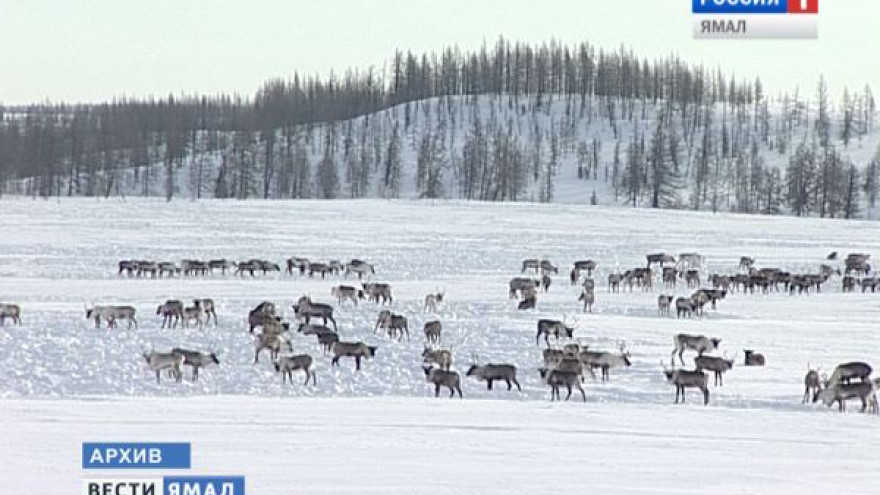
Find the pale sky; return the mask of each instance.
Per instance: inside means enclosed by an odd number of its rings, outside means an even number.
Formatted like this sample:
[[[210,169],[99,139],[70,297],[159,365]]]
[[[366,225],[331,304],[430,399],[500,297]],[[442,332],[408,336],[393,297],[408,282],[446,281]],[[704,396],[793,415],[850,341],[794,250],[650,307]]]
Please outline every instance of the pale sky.
[[[290,76],[294,70],[309,73],[343,72],[347,67],[381,67],[397,50],[429,51],[456,44],[463,49],[478,47],[484,40],[491,46],[500,34],[511,40],[538,42],[554,38],[567,44],[586,40],[601,48],[614,49],[624,43],[641,56],[664,56],[675,52],[687,60],[721,67],[739,78],[759,75],[769,93],[792,89],[798,85],[812,95],[819,73],[824,73],[835,95],[846,85],[860,90],[867,82],[880,95],[880,0],[820,0],[818,41],[740,40],[693,40],[689,0],[343,0],[0,0],[0,102],[10,104],[44,101],[93,102],[124,96],[235,92],[251,96],[265,79]]]

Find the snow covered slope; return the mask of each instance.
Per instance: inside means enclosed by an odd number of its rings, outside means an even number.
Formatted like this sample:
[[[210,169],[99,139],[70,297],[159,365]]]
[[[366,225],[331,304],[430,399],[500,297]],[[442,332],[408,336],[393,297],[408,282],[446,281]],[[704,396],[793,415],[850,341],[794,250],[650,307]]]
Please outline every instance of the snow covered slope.
[[[215,198],[221,168],[226,194],[240,198],[414,198],[427,197],[535,201],[574,204],[632,205],[625,185],[631,143],[647,148],[640,157],[641,192],[636,195],[637,206],[650,206],[650,167],[645,163],[658,120],[670,113],[663,135],[677,136],[676,177],[663,189],[672,192],[662,203],[669,208],[692,208],[703,133],[709,133],[709,167],[700,208],[724,211],[765,211],[764,193],[753,193],[749,209],[738,204],[737,189],[753,182],[759,190],[773,170],[780,170],[773,194],[779,196],[784,188],[786,167],[800,144],[815,145],[815,109],[809,101],[794,102],[776,97],[767,98],[767,132],[758,131],[753,106],[733,109],[720,103],[700,109],[701,123],[693,124],[693,107],[684,118],[678,106],[664,102],[590,99],[582,106],[579,100],[551,94],[543,98],[488,94],[419,100],[344,121],[295,127],[288,131],[276,130],[273,152],[267,154],[264,139],[254,134],[245,139],[232,132],[215,135],[204,132],[186,148],[186,156],[168,170],[162,160],[164,147],[152,149],[153,163],[136,169],[117,162],[111,172],[97,172],[95,195],[166,196],[171,184],[171,196],[179,198]],[[464,148],[477,133],[482,138],[473,140],[487,162],[493,162],[495,154],[504,157],[473,181],[485,181],[483,189],[500,189],[498,177],[512,174],[499,169],[517,160],[508,155],[517,150],[522,169],[516,196],[465,194]],[[833,114],[830,123],[830,143],[844,164],[854,163],[864,183],[868,164],[880,156],[880,127],[874,125],[845,143],[840,137],[840,115]],[[432,166],[438,185],[432,195],[419,182],[419,158],[427,140],[434,148]],[[395,132],[399,159],[399,184],[386,185],[388,157]],[[337,185],[329,195],[322,190],[321,161],[331,156]],[[8,183],[9,193],[31,194],[32,178]],[[877,207],[869,208],[862,194],[860,217],[878,219]],[[71,189],[82,192],[89,180],[86,172]],[[61,191],[68,191],[68,178],[61,178]],[[207,152],[208,142],[220,141],[215,150]],[[586,177],[579,177],[578,167],[586,166]],[[266,166],[266,155],[272,156],[271,166]],[[718,199],[710,198],[717,187]],[[783,203],[779,211],[789,212]]]

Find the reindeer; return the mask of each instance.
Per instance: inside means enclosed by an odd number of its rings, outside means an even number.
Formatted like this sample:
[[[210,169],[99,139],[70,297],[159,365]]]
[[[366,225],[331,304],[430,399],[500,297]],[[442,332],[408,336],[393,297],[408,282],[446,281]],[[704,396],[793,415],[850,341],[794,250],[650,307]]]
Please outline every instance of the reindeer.
[[[429,312],[436,313],[438,303],[442,303],[444,301],[445,293],[445,288],[442,292],[438,292],[429,294],[425,297],[424,304],[424,308],[425,312]]]
[[[181,270],[175,263],[171,262],[158,262],[158,274],[160,278],[166,275],[169,277],[179,275]]]
[[[236,267],[236,263],[233,261],[225,259],[214,259],[208,261],[208,267],[210,272],[213,273],[215,269],[220,269],[223,276],[227,270],[233,271]]]
[[[317,324],[308,324],[302,323],[297,327],[297,332],[303,334],[304,336],[317,335],[324,333],[334,333],[336,332],[325,325]]]
[[[864,293],[870,288],[871,292],[874,293],[878,285],[880,285],[880,280],[876,277],[870,277],[868,278],[863,278],[860,282],[861,288],[861,292]]]
[[[662,274],[663,285],[667,287],[671,286],[675,288],[677,284],[677,279],[679,272],[675,267],[663,267]]]
[[[426,345],[422,353],[423,363],[429,365],[436,364],[442,369],[449,370],[453,361],[452,353],[448,350],[444,349],[432,349]]]
[[[136,276],[138,277],[145,276],[149,274],[151,278],[156,278],[159,273],[159,266],[157,262],[151,261],[142,261],[137,264],[137,269]]]
[[[266,312],[258,308],[257,308],[250,311],[248,316],[249,331],[252,335],[257,327],[267,327],[272,326],[276,327],[282,325],[289,325],[289,324],[281,322],[281,317]]]
[[[293,270],[296,269],[300,272],[301,275],[304,275],[310,263],[307,258],[297,257],[293,257],[286,260],[286,271],[289,275],[293,275]]]
[[[126,273],[130,278],[137,269],[137,264],[139,263],[135,260],[122,260],[118,262],[118,271],[117,275],[122,275],[123,271],[128,272]]]
[[[362,286],[364,294],[366,295],[371,302],[380,303],[381,298],[381,304],[392,303],[393,301],[391,289],[391,285],[384,283],[363,283]]]
[[[522,261],[521,273],[525,273],[527,269],[532,269],[536,273],[538,273],[541,265],[541,260],[535,259],[526,259]]]
[[[568,393],[565,400],[568,401],[571,396],[572,388],[576,388],[581,392],[584,403],[586,400],[585,392],[581,384],[581,375],[575,372],[556,369],[540,368],[538,370],[541,377],[544,382],[551,387],[551,401],[556,399],[561,400],[560,393],[560,386],[566,386]]]
[[[820,264],[819,269],[819,274],[825,276],[830,277],[833,275],[841,276],[842,275],[839,269],[826,264]]]
[[[592,370],[592,368],[584,364],[580,355],[563,352],[561,359],[549,366],[552,369],[564,372],[569,372],[576,373],[580,378],[582,383],[585,381],[584,372],[585,370],[590,373],[592,379],[595,379],[595,375]]]
[[[516,366],[509,364],[494,364],[476,365],[477,359],[474,355],[473,361],[465,376],[472,376],[479,380],[487,382],[487,390],[491,391],[493,386],[493,382],[497,380],[506,382],[509,392],[512,388],[512,384],[516,385],[519,391],[523,391],[516,377],[517,370]]]
[[[870,254],[858,253],[849,253],[844,262],[845,268],[844,275],[847,275],[854,270],[857,274],[862,274],[866,275],[871,271],[871,267],[868,261],[870,258]]]
[[[588,277],[592,277],[592,272],[596,269],[597,265],[596,261],[589,259],[591,260],[576,261],[574,264],[574,269],[581,271],[586,271]]]
[[[564,349],[551,348],[547,348],[542,351],[542,356],[545,366],[549,367],[553,367],[564,358],[567,354]]]
[[[440,341],[442,329],[442,325],[440,321],[434,320],[424,324],[424,332],[427,343],[437,343]]]
[[[616,367],[631,367],[630,354],[627,350],[625,343],[621,341],[617,344],[620,354],[614,354],[610,352],[599,352],[586,350],[580,353],[580,361],[591,369],[596,368],[601,369],[601,381],[608,381],[610,378],[610,369]]]
[[[693,313],[700,316],[704,315],[704,306],[708,303],[710,299],[706,292],[701,291],[703,290],[699,290],[690,296],[690,300],[692,304]]]
[[[545,259],[540,261],[540,269],[542,274],[546,275],[550,273],[554,274],[558,274],[558,267],[550,262],[550,261]]]
[[[680,253],[679,258],[678,265],[680,266],[689,268],[702,267],[705,261],[705,257],[697,253],[690,252],[692,253]]]
[[[840,383],[849,383],[854,379],[859,379],[864,382],[869,381],[869,378],[872,372],[871,366],[863,362],[847,362],[837,366],[833,372],[829,380],[829,384]]]
[[[237,264],[236,268],[234,273],[243,277],[246,271],[249,273],[251,277],[255,277],[255,272],[262,269],[262,266],[260,260],[250,260],[246,261],[242,261]]]
[[[355,360],[355,370],[360,372],[361,360],[365,358],[373,358],[378,348],[377,346],[369,346],[362,342],[352,342],[336,341],[331,344],[330,349],[334,355],[330,365],[339,366],[339,361],[341,357],[353,357]]]
[[[361,260],[353,260],[345,265],[345,276],[347,276],[351,273],[357,274],[359,280],[365,275],[375,275],[374,266]]]
[[[686,396],[685,392],[687,388],[697,388],[702,391],[704,399],[704,405],[708,405],[709,400],[708,377],[704,372],[678,369],[667,369],[664,364],[664,371],[667,381],[675,385],[676,391],[675,403],[678,404],[680,397],[682,403],[686,403]]]
[[[21,325],[21,310],[20,306],[16,304],[6,303],[0,303],[0,326],[3,326],[5,319],[8,318],[12,319],[13,323],[17,325]]]
[[[836,401],[839,405],[839,411],[843,412],[846,408],[845,403],[847,399],[856,398],[860,398],[862,405],[861,412],[865,412],[868,406],[869,401],[874,405],[877,401],[874,382],[869,381],[862,381],[864,382],[851,383],[832,382],[828,387],[815,393],[813,400],[814,403],[821,399],[824,404],[829,407]]]
[[[168,353],[161,353],[153,350],[149,353],[143,352],[143,357],[150,369],[156,373],[157,385],[161,382],[160,378],[162,370],[169,370],[173,377],[179,382],[182,380],[182,367],[186,358],[183,355],[172,352]]]
[[[550,276],[545,273],[542,276],[539,280],[540,280],[539,286],[543,292],[548,292],[549,290],[550,285],[552,284],[552,280]]]
[[[536,306],[537,298],[537,294],[534,292],[528,292],[524,295],[524,299],[518,303],[517,308],[519,310],[525,310],[534,309]]]
[[[330,351],[330,347],[332,343],[338,341],[338,336],[336,332],[325,325],[313,324],[300,324],[297,331],[305,336],[314,335],[316,336],[319,343],[322,347],[325,355]]]
[[[623,280],[623,275],[619,274],[618,273],[608,275],[609,292],[619,293],[620,289],[620,285]]]
[[[401,315],[395,314],[387,310],[383,310],[380,314],[380,327],[386,330],[392,339],[398,336],[399,341],[406,335],[408,341],[411,339],[408,331],[408,323],[406,317]]]
[[[328,320],[333,323],[334,330],[338,326],[333,316],[333,307],[327,304],[321,303],[313,303],[309,296],[303,296],[299,299],[297,304],[292,306],[298,319],[304,319],[306,323],[309,323],[311,318],[322,318],[324,325]]]
[[[292,383],[292,371],[303,370],[305,373],[305,380],[303,386],[308,385],[310,378],[316,387],[316,375],[312,369],[313,359],[309,354],[300,354],[300,355],[286,356],[281,357],[274,361],[274,367],[276,371],[281,373],[282,377],[282,385],[288,382]]]
[[[675,264],[676,262],[675,258],[671,255],[663,253],[657,253],[655,254],[649,254],[646,256],[647,262],[647,268],[650,268],[652,264],[660,264],[661,268],[663,267],[665,263],[670,263]]]
[[[203,328],[203,323],[202,316],[203,312],[199,306],[193,306],[191,307],[185,307],[183,311],[182,318],[182,324],[183,328],[187,328],[190,321],[193,320],[201,331]]]
[[[678,354],[681,364],[684,364],[682,355],[685,350],[689,349],[697,352],[698,356],[702,356],[705,352],[710,352],[716,350],[720,344],[721,339],[717,338],[708,338],[702,335],[692,335],[680,333],[673,337],[674,349],[671,354],[671,361],[674,366],[674,356]]]
[[[128,330],[134,324],[136,330],[139,326],[135,317],[136,311],[134,307],[130,306],[94,306],[91,308],[86,308],[86,319],[94,319],[96,330],[100,325],[100,321],[102,318],[106,320],[109,328],[116,328],[116,320],[120,319],[124,319],[128,320]]]
[[[319,273],[322,279],[325,279],[326,275],[333,273],[334,270],[327,264],[314,262],[309,265],[308,270],[308,275],[310,278],[314,276],[315,273]]]
[[[685,273],[685,278],[686,284],[688,288],[694,287],[698,287],[701,285],[701,281],[699,271],[695,269],[688,269]]]
[[[572,338],[574,329],[577,325],[577,320],[571,327],[566,323],[566,319],[564,316],[562,321],[546,319],[540,319],[537,324],[536,346],[539,346],[540,337],[543,335],[547,346],[549,347],[549,336],[552,334],[557,341],[562,336],[565,338]]]
[[[323,352],[325,356],[331,351],[333,344],[339,341],[338,333],[331,331],[328,332],[322,333],[317,334],[318,343],[322,346]]]
[[[755,263],[755,257],[741,256],[739,264],[739,269],[745,271],[751,270]]]
[[[509,298],[512,299],[517,297],[517,293],[518,291],[524,298],[526,291],[535,291],[540,283],[541,282],[528,278],[517,277],[510,280],[509,285]]]
[[[354,287],[346,285],[341,285],[331,288],[331,296],[336,297],[340,306],[344,300],[349,300],[353,302],[356,307],[358,304],[358,298],[363,298],[364,294],[363,290],[359,290]]]
[[[344,271],[345,267],[343,263],[338,260],[330,260],[327,264],[330,270],[333,275],[340,275]]]
[[[213,299],[204,298],[202,299],[194,299],[193,302],[194,306],[203,312],[206,316],[206,323],[210,323],[212,316],[213,318],[215,328],[217,324],[217,316],[215,310],[215,305]]]
[[[805,389],[802,401],[802,403],[807,403],[809,397],[814,397],[822,390],[822,381],[819,374],[820,368],[813,370],[808,362],[808,370],[804,377],[804,383]]]
[[[668,316],[670,313],[670,307],[672,303],[674,296],[672,295],[667,295],[661,294],[658,298],[658,309],[660,314],[664,316],[664,314]]]
[[[219,364],[220,362],[218,357],[215,352],[206,353],[198,351],[194,351],[181,348],[173,348],[171,352],[174,354],[182,355],[184,358],[183,364],[191,366],[193,369],[193,382],[198,380],[199,369],[202,367],[206,367],[212,364]]]
[[[847,275],[842,278],[842,292],[846,293],[847,292],[854,292],[856,286],[857,280],[851,276]]]
[[[273,331],[267,332],[265,328],[263,332],[256,335],[255,342],[255,355],[254,364],[258,363],[259,356],[262,351],[266,349],[270,350],[270,357],[274,362],[282,352],[292,353],[293,349],[290,340],[282,333],[277,333]]]
[[[721,289],[707,289],[698,289],[692,297],[692,298],[698,294],[702,294],[698,299],[704,299],[709,302],[710,302],[713,310],[716,309],[716,301],[725,299],[727,294],[727,290]]]
[[[707,370],[714,372],[714,384],[717,386],[723,386],[723,374],[728,371],[733,367],[735,359],[729,359],[714,356],[700,355],[695,358],[695,366],[697,371]]]
[[[721,289],[726,291],[730,289],[731,283],[731,278],[728,276],[724,276],[713,274],[708,278],[714,289]]]
[[[209,265],[205,261],[186,259],[181,261],[181,270],[184,276],[197,275],[206,275],[209,270]]]
[[[264,260],[255,260],[259,265],[260,270],[262,271],[263,275],[265,275],[269,272],[274,271],[280,273],[281,270],[279,265],[276,263]]]
[[[765,359],[763,354],[757,353],[752,350],[748,349],[744,349],[745,358],[744,363],[745,366],[765,366]]]
[[[583,301],[583,312],[588,312],[586,311],[592,312],[592,307],[595,302],[595,293],[592,291],[583,290],[581,293],[577,301]]]
[[[441,386],[449,388],[450,394],[450,398],[454,398],[455,392],[458,392],[460,398],[462,398],[462,392],[460,386],[460,375],[456,372],[447,370],[439,369],[430,366],[428,367],[423,367],[427,382],[435,384],[435,397],[439,396]]]
[[[694,312],[695,306],[693,302],[690,298],[678,297],[675,301],[676,308],[677,312],[677,317],[680,318],[684,315],[690,318]]]

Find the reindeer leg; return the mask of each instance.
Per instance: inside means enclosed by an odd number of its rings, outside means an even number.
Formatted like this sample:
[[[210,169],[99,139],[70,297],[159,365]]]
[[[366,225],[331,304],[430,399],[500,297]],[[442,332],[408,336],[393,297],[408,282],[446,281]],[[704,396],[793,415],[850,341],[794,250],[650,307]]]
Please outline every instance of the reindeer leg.
[[[516,379],[513,379],[513,383],[517,386],[518,390],[518,391],[522,392],[521,387],[519,383]]]
[[[572,392],[572,387],[570,383],[566,383],[567,393],[568,391],[565,401],[567,401],[570,399]]]
[[[583,402],[586,402],[586,399],[585,392],[582,386],[578,385],[577,386],[582,395]]]

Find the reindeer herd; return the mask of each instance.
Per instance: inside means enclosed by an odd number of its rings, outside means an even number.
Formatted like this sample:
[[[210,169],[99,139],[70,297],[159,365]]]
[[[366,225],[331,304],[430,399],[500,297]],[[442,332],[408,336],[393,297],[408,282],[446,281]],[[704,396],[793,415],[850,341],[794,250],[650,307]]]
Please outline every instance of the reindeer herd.
[[[119,261],[117,275],[126,275],[131,278],[147,278],[190,277],[217,275],[226,275],[227,271],[231,274],[243,277],[247,275],[254,277],[259,274],[264,275],[281,272],[281,266],[277,263],[262,259],[254,259],[235,261],[223,258],[207,260],[184,259],[179,262],[128,259]],[[346,263],[336,260],[324,261],[314,261],[301,257],[293,257],[286,260],[286,274],[291,275],[299,274],[305,276],[314,277],[318,274],[324,280],[327,276],[356,275],[359,279],[376,273],[372,265],[362,260],[354,259]]]
[[[659,315],[670,316],[673,305],[678,318],[702,317],[706,304],[713,309],[730,294],[785,292],[792,295],[817,293],[835,277],[840,277],[843,292],[872,290],[880,287],[867,254],[853,253],[844,258],[844,271],[823,262],[815,271],[794,273],[775,267],[758,267],[755,256],[741,256],[736,273],[706,273],[706,257],[698,253],[682,253],[677,257],[664,253],[647,254],[646,265],[624,270],[616,269],[607,274],[607,289],[610,295],[626,290],[653,291],[658,286],[675,291],[682,282],[691,295],[658,294],[657,303]],[[294,320],[286,321],[274,302],[263,301],[246,314],[248,333],[254,340],[254,365],[266,350],[283,384],[292,383],[293,372],[301,371],[306,375],[302,386],[317,385],[316,358],[306,353],[294,353],[294,336],[315,339],[332,366],[340,366],[342,360],[353,361],[355,371],[361,371],[363,362],[376,356],[379,347],[356,338],[341,336],[332,304],[315,301],[307,294],[290,306]],[[551,400],[561,400],[561,389],[567,390],[566,401],[576,390],[586,402],[586,374],[593,380],[610,381],[611,369],[632,367],[632,356],[625,342],[619,339],[616,351],[591,349],[574,334],[580,321],[563,316],[562,320],[543,318],[536,321],[535,346],[545,346],[535,364],[542,383],[549,388]],[[383,334],[393,342],[412,341],[408,314],[395,313],[392,285],[371,281],[377,272],[373,265],[363,260],[317,262],[299,256],[286,259],[286,274],[313,277],[357,275],[358,283],[333,285],[329,293],[338,306],[349,305],[358,310],[364,302],[379,308],[369,341]],[[724,386],[724,375],[734,368],[737,356],[717,355],[721,342],[719,338],[681,333],[674,335],[669,367],[660,362],[666,381],[675,386],[675,403],[684,402],[687,388],[700,390],[705,405],[710,401],[709,371],[714,387]],[[808,366],[803,400],[839,406],[842,411],[848,399],[860,399],[863,410],[878,411],[876,391],[880,381],[871,379],[872,367],[863,361],[839,364],[829,377]],[[119,261],[118,276],[149,278],[206,276],[216,273],[253,277],[281,271],[279,264],[257,258],[245,261],[185,259],[178,263],[135,260]],[[420,356],[412,356],[421,363],[427,385],[434,387],[435,397],[445,388],[451,396],[463,397],[461,376],[453,368],[453,346],[441,347],[444,326],[438,318],[430,318],[423,325],[424,346]],[[523,259],[518,275],[508,282],[508,298],[519,299],[517,310],[536,310],[539,294],[549,292],[553,275],[559,275],[559,267],[548,259]],[[198,380],[200,368],[220,364],[219,353],[212,349],[208,352],[175,347],[168,352],[148,351],[142,357],[159,384],[163,373],[179,382],[186,366],[192,367],[192,381]],[[218,327],[218,319],[213,298],[199,298],[190,305],[174,298],[157,305],[156,315],[161,318],[161,329]],[[476,354],[471,354],[465,376],[484,383],[490,392],[495,382],[505,382],[508,391],[522,391],[514,363],[480,363]],[[596,300],[596,274],[600,263],[589,259],[573,262],[568,281],[580,289],[578,299],[584,313],[592,313]],[[85,308],[85,319],[94,320],[95,328],[115,329],[119,320],[127,322],[127,329],[138,329],[135,307],[128,305],[94,305]],[[423,311],[434,316],[446,302],[446,288],[424,295]],[[21,309],[17,304],[0,303],[0,326],[8,319],[21,324]],[[742,365],[764,367],[765,355],[746,348]],[[694,351],[693,369],[685,369],[684,352]],[[837,252],[827,255],[827,263],[837,260]]]

